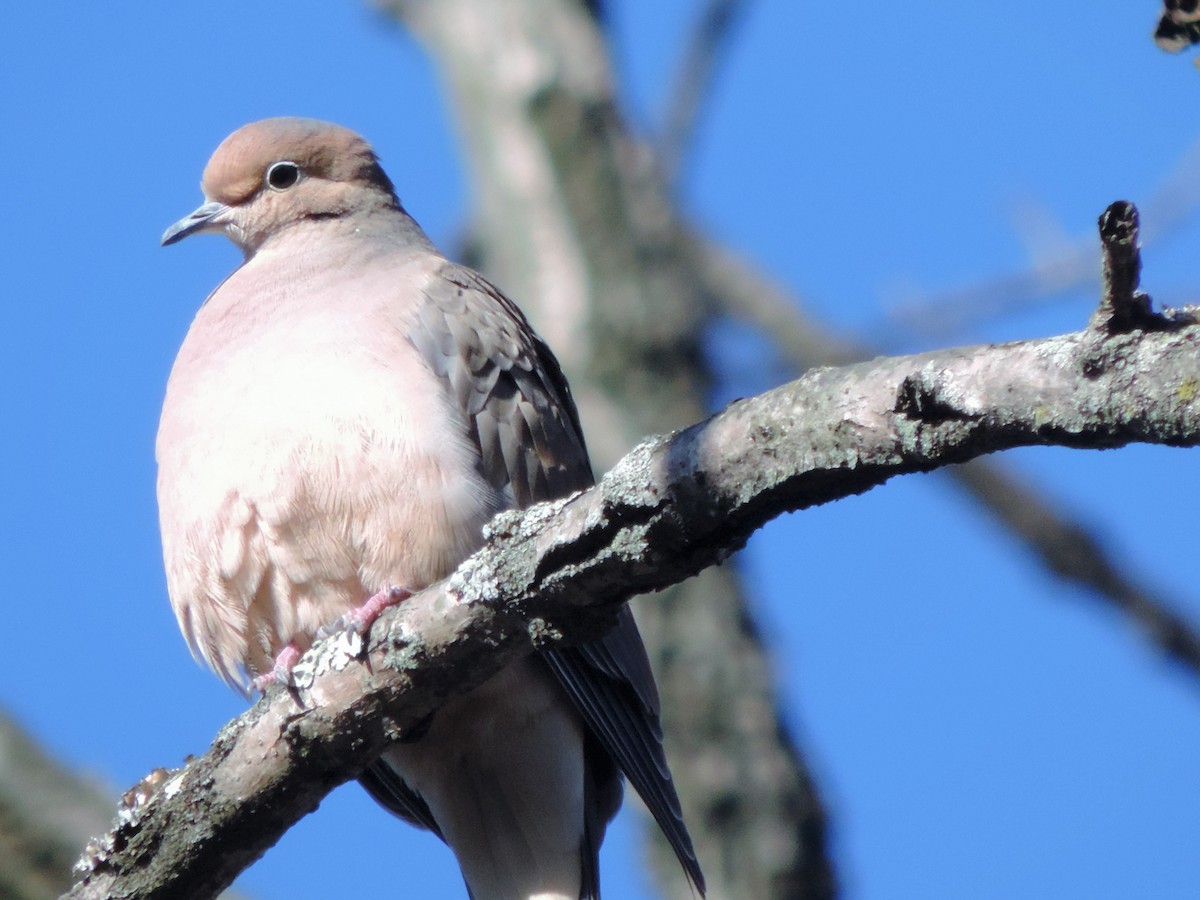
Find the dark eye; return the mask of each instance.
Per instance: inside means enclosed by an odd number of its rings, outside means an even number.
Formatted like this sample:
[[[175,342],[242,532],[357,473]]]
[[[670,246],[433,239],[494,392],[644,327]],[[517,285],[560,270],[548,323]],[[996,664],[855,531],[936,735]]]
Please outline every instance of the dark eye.
[[[300,167],[292,161],[281,161],[272,164],[267,170],[265,178],[266,184],[272,189],[278,191],[284,191],[296,184],[300,178]]]

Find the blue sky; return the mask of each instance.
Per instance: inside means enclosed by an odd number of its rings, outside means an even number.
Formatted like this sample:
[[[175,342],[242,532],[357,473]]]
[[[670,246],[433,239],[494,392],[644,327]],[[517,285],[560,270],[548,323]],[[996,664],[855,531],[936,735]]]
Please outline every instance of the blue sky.
[[[217,142],[239,124],[268,115],[306,114],[347,124],[373,139],[410,210],[449,248],[472,209],[443,92],[420,46],[359,3],[296,2],[83,5],[56,1],[0,7],[0,113],[6,283],[1,351],[0,555],[7,573],[10,638],[0,666],[0,703],[58,755],[122,790],[151,769],[199,752],[244,703],[191,661],[166,602],[157,537],[152,444],[166,373],[195,307],[238,259],[233,247],[213,238],[159,250],[162,228],[197,206],[199,172]],[[907,477],[861,497],[781,519],[759,534],[743,557],[792,727],[808,750],[833,817],[837,863],[849,898],[1195,896],[1200,880],[1200,696],[1195,679],[1164,661],[1121,620],[1039,570],[1027,552],[939,476]],[[1024,268],[1062,241],[1091,240],[1097,215],[1117,197],[1144,204],[1196,145],[1200,74],[1187,60],[1162,54],[1149,41],[1157,1],[1099,0],[1090,4],[888,4],[886,16],[854,18],[856,6],[775,2],[753,4],[727,57],[681,189],[684,206],[701,226],[762,264],[832,327],[869,334],[888,351],[1046,335],[1081,328],[1095,300],[1083,289],[1014,315],[976,319],[952,334],[925,335],[898,325],[897,311],[922,298],[938,314],[946,292]],[[1200,486],[1194,449],[1136,448],[1100,453],[1037,448],[1005,457],[1043,492],[1088,522],[1121,561],[1199,618],[1192,508]],[[435,841],[392,821],[353,787],[337,791],[242,879],[256,897],[301,900],[342,895],[461,897],[453,862]],[[657,124],[683,31],[695,2],[613,3],[617,65],[632,124],[647,133]],[[1145,287],[1163,303],[1195,301],[1200,280],[1200,224],[1192,217],[1146,251]],[[732,375],[721,396],[757,391],[788,376],[755,339],[731,328],[713,343]],[[605,846],[609,897],[650,897],[631,858],[637,841],[623,824]]]

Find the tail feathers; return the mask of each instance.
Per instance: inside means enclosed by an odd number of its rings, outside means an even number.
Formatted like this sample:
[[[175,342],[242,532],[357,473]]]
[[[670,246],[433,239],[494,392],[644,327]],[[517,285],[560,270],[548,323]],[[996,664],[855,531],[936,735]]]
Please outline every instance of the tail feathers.
[[[473,900],[595,900],[596,893],[580,883],[589,866],[579,823],[558,819],[557,810],[538,807],[527,789],[516,796],[499,783],[507,773],[487,773],[477,770],[460,774],[457,799],[461,804],[443,827],[459,861]]]

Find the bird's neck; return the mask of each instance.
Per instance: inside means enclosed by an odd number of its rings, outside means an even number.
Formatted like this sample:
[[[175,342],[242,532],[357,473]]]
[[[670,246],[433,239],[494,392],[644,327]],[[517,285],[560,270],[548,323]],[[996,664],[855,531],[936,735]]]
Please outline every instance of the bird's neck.
[[[405,247],[417,252],[437,252],[436,248],[420,226],[394,200],[389,204],[381,203],[349,213],[332,213],[301,218],[272,234],[256,246],[243,246],[244,262],[265,256],[273,256],[281,253],[310,255],[341,254],[352,256],[382,247],[390,248]]]

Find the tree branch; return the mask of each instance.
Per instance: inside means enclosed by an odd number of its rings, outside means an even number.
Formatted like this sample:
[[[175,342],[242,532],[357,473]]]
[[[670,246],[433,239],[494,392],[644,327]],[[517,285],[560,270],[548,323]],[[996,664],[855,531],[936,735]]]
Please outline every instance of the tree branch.
[[[1109,206],[1098,220],[1102,251],[1103,292],[1092,325],[1116,331],[1125,330],[1134,327],[1153,327],[1157,317],[1151,312],[1150,297],[1138,290],[1141,267],[1139,247],[1139,217],[1136,208],[1129,201],[1116,201]]]
[[[899,329],[910,339],[952,335],[989,318],[1017,313],[1080,290],[1094,290],[1098,282],[1094,251],[1094,237],[1089,234],[1077,240],[1072,239],[1048,255],[1034,260],[1028,268],[988,278],[956,288],[913,296],[892,312],[875,330],[881,336],[893,337]],[[1200,208],[1200,141],[1194,141],[1141,205],[1147,227],[1141,230],[1143,246],[1159,244],[1178,233]]]
[[[57,760],[4,712],[0,709],[0,860],[0,897],[39,900],[56,897],[71,884],[70,867],[82,844],[106,825],[112,808],[112,799],[104,791]]]
[[[735,402],[718,415],[669,436],[650,438],[625,457],[596,487],[567,499],[501,515],[491,524],[486,545],[448,579],[384,614],[373,631],[365,664],[359,661],[362,643],[345,634],[319,642],[297,668],[294,690],[272,689],[264,700],[224,728],[206,755],[132,793],[112,832],[89,848],[70,898],[213,896],[335,786],[356,776],[387,744],[411,732],[450,695],[468,691],[514,659],[538,647],[593,638],[605,629],[616,606],[635,593],[662,589],[726,559],[772,517],[865,491],[897,475],[927,470],[998,450],[1041,443],[1094,449],[1136,442],[1200,444],[1200,326],[1189,311],[1154,316],[1152,330],[1112,331],[1101,326],[1054,338],[954,349],[811,371],[799,380],[754,398]]]
[[[744,0],[709,0],[697,18],[675,77],[660,135],[657,141],[657,159],[667,186],[674,186],[679,180],[685,157],[691,148],[703,104],[709,99],[717,61],[730,40],[735,22],[744,9]]]
[[[1200,636],[1191,622],[1173,608],[1173,604],[1120,569],[1091,532],[1062,514],[1040,494],[996,464],[974,459],[967,465],[956,467],[953,473],[959,484],[985,500],[988,510],[1032,551],[1049,571],[1062,578],[1082,585],[1123,614],[1162,652],[1184,666],[1194,676],[1200,674]]]
[[[976,459],[942,472],[969,493],[1052,573],[1091,589],[1095,597],[1126,616],[1159,650],[1187,667],[1192,676],[1200,676],[1200,636],[1194,624],[1176,610],[1180,606],[1122,568],[1082,524],[992,459]],[[696,269],[719,305],[731,315],[758,326],[798,370],[817,365],[841,365],[875,355],[869,347],[834,334],[803,313],[804,304],[729,251],[696,236],[692,241],[691,258]],[[1092,325],[1107,328],[1115,321],[1143,319],[1152,330],[1159,319],[1149,312],[1148,298],[1137,292],[1137,272],[1140,267],[1136,229],[1136,210],[1114,203],[1100,219],[1106,285]]]

